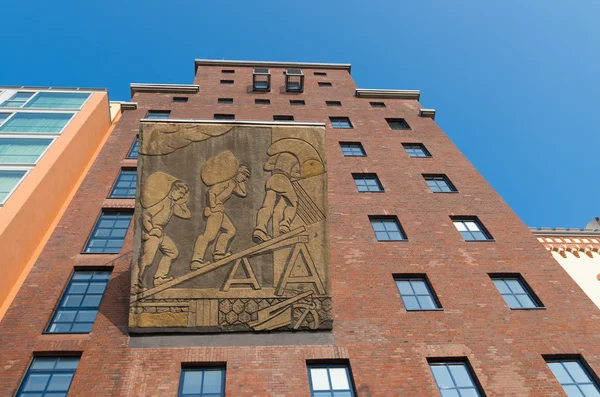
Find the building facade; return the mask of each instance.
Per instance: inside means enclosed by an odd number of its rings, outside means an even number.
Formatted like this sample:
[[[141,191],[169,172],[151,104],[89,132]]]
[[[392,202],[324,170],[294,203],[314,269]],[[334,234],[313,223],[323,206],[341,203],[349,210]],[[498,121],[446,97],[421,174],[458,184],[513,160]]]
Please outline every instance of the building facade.
[[[131,84],[132,100],[138,108],[125,111],[92,165],[0,324],[0,395],[120,396],[312,396],[316,397],[423,396],[529,396],[598,395],[597,375],[600,371],[600,312],[436,124],[435,111],[421,107],[418,91],[358,89],[347,64],[331,64],[196,60],[193,85]],[[266,252],[265,244],[309,243],[326,233],[320,248],[296,255],[305,259],[326,252],[325,259],[301,273],[281,273],[313,286],[298,290],[295,303],[276,291],[282,284],[257,271],[255,255]],[[194,283],[220,266],[230,269],[221,276],[222,290],[203,295],[215,277],[205,277],[206,286]],[[297,218],[284,222],[291,207],[306,225],[325,224],[320,231],[297,235]],[[276,295],[260,297],[272,311],[263,317],[250,306],[265,303],[253,294],[268,283]],[[277,147],[280,131],[290,131],[284,138],[308,141],[318,154],[307,155],[300,142]],[[242,256],[234,245],[244,241],[257,249]],[[193,246],[179,244],[190,235],[205,238]],[[299,304],[307,304],[310,295],[315,297],[305,318]],[[248,205],[272,209],[258,213],[242,211]],[[306,279],[318,273],[324,289]],[[244,293],[222,306],[230,291]],[[325,174],[326,196],[317,196]],[[233,277],[232,266],[239,266],[246,273]],[[330,321],[322,327],[314,327],[316,317]],[[321,179],[320,184],[304,182],[303,177]],[[303,210],[300,196],[313,200]],[[189,302],[199,297],[212,302]],[[209,221],[218,225],[210,234]]]
[[[600,223],[597,217],[588,223],[584,229],[567,229],[557,228],[553,229],[547,228],[532,229],[533,233],[544,246],[596,305],[600,309]]]
[[[111,114],[106,90],[38,87],[0,87],[0,256],[2,260],[3,276],[0,280],[0,320],[3,316],[68,204],[72,195],[90,166],[96,153],[109,135],[111,126],[121,110],[118,104]]]

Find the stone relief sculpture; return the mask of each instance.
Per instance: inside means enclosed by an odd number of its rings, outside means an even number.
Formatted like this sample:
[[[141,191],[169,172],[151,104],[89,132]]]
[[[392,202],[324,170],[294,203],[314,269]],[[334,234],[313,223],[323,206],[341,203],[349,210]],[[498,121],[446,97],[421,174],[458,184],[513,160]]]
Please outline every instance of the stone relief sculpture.
[[[228,150],[216,156],[207,160],[202,167],[202,181],[209,187],[208,194],[208,205],[203,212],[206,222],[205,231],[196,240],[191,265],[191,270],[197,270],[205,265],[204,259],[206,250],[209,244],[216,240],[213,256],[213,262],[232,254],[228,251],[229,242],[235,237],[236,229],[224,209],[224,204],[233,195],[244,198],[248,195],[245,182],[250,176],[250,168],[245,164],[240,164],[236,157]]]
[[[135,332],[209,332],[303,330],[331,329],[332,325],[327,219],[327,185],[324,128],[312,126],[247,126],[230,124],[149,122],[142,124],[138,165],[140,192],[136,213],[136,252],[133,264],[130,317],[130,331]],[[156,264],[154,277],[147,270]]]
[[[155,172],[146,179],[144,183],[145,188],[140,199],[143,210],[142,218],[143,230],[143,248],[138,268],[135,287],[139,290],[144,288],[140,279],[148,267],[152,264],[159,250],[163,255],[158,264],[154,279],[154,285],[157,286],[174,279],[168,276],[172,261],[176,259],[179,254],[176,244],[166,234],[164,229],[173,215],[183,219],[191,219],[191,214],[186,204],[189,199],[189,187],[186,183],[172,176],[162,172]]]

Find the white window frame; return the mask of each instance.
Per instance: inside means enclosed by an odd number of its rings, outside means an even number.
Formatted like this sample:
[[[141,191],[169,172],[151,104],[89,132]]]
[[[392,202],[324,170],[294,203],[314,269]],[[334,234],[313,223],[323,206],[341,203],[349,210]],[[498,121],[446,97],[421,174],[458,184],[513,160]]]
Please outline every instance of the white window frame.
[[[1,208],[12,195],[31,171],[34,167],[12,166],[2,166],[1,168],[0,166],[0,171],[25,171],[24,175],[21,178],[13,188],[8,194],[4,200],[5,201],[0,201],[0,206]]]
[[[42,90],[20,89],[12,90],[0,91],[0,95],[4,93],[8,93],[7,99],[3,99],[0,105],[11,98],[16,94],[21,92],[26,93],[33,93],[33,95],[19,107],[14,107],[10,108],[6,107],[0,107],[0,113],[4,109],[11,109],[34,110],[56,111],[59,112],[64,111],[75,112],[80,111],[87,103],[93,95],[93,92],[89,91],[58,90]],[[35,98],[39,93],[77,93],[88,94],[88,97],[86,99],[78,109],[66,109],[44,108],[25,108],[25,105]]]
[[[7,135],[0,134],[0,138],[5,139],[51,139],[51,141],[44,151],[40,154],[35,162],[31,164],[26,163],[0,164],[0,169],[3,169],[5,167],[11,167],[15,166],[20,167],[32,167],[36,166],[41,159],[47,152],[50,148],[56,141],[59,137],[52,135],[47,135],[33,136],[29,135],[27,136],[12,134],[5,134]]]
[[[11,135],[20,136],[18,137],[27,136],[32,136],[36,137],[45,136],[60,136],[72,121],[77,114],[77,112],[71,111],[55,111],[43,110],[41,111],[37,109],[33,110],[19,108],[19,111],[8,112],[4,112],[0,108],[0,113],[11,113],[9,117],[4,120],[0,125],[0,127],[15,116],[15,114],[20,113],[33,113],[62,114],[70,114],[71,116],[69,120],[64,125],[60,132],[56,133],[49,133],[37,134],[30,132],[4,132],[0,131],[0,137]]]

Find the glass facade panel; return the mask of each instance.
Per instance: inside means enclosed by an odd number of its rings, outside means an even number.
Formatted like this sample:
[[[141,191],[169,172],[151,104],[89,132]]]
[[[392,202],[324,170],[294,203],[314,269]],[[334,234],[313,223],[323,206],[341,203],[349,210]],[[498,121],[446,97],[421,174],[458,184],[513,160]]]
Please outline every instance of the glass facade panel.
[[[52,142],[52,139],[40,138],[0,138],[0,164],[35,164],[41,155]]]
[[[0,133],[20,133],[43,134],[59,134],[71,119],[73,115],[72,113],[27,113],[19,112],[3,123],[0,127]]]
[[[34,108],[57,109],[69,109],[76,110],[80,109],[83,104],[91,94],[87,93],[71,93],[49,92],[38,92],[23,108]]]

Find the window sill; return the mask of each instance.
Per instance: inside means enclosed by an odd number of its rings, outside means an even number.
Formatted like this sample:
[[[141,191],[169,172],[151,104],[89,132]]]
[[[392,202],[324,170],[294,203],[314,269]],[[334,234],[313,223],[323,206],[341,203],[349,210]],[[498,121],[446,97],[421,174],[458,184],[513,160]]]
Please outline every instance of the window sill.
[[[438,308],[436,309],[417,309],[411,310],[405,309],[407,313],[408,312],[441,312],[445,310],[442,308]]]
[[[544,307],[536,307],[534,308],[510,308],[510,310],[521,311],[525,311],[534,310],[532,311],[539,310],[545,310],[548,308]]]
[[[471,243],[483,243],[494,242],[495,244],[496,240],[494,239],[490,239],[488,240],[463,240],[464,242]]]

